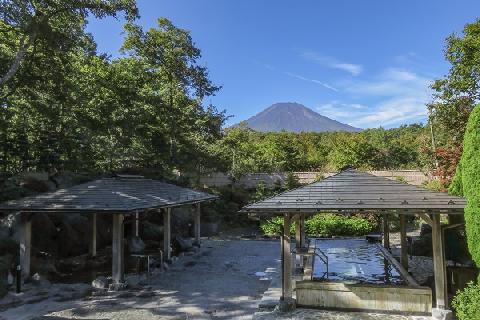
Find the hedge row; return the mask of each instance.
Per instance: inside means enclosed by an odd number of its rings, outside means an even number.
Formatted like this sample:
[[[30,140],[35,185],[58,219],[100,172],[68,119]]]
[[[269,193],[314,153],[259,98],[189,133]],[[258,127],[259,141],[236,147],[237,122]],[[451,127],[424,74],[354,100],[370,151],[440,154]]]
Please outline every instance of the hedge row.
[[[305,231],[307,235],[312,236],[324,237],[339,236],[359,236],[369,234],[374,228],[374,224],[366,219],[357,217],[349,217],[341,215],[329,214],[318,214],[305,220]],[[275,217],[262,222],[260,226],[264,234],[269,235],[275,235],[280,234],[283,227],[283,217]],[[295,227],[293,223],[290,230],[291,234],[295,234]]]

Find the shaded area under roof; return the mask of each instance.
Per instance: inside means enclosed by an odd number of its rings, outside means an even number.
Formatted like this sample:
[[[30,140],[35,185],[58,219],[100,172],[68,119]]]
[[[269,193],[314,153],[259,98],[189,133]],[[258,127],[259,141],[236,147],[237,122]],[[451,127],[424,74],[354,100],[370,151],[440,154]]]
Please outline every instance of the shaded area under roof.
[[[214,195],[185,188],[155,180],[138,177],[130,178],[122,177],[105,178],[77,185],[72,187],[34,196],[6,202],[0,204],[0,211],[49,212],[87,211],[102,212],[126,212],[156,208],[164,208],[196,203],[213,200],[219,197]]]
[[[463,210],[466,205],[466,200],[461,197],[453,196],[446,193],[437,192],[366,173],[352,169],[348,169],[319,182],[313,183],[249,205],[244,207],[241,211],[263,214],[293,213],[297,212],[306,213],[316,213],[320,211],[357,211],[361,210],[370,211],[377,210],[394,211],[401,213],[419,213],[423,212],[434,213],[452,213],[463,214]]]

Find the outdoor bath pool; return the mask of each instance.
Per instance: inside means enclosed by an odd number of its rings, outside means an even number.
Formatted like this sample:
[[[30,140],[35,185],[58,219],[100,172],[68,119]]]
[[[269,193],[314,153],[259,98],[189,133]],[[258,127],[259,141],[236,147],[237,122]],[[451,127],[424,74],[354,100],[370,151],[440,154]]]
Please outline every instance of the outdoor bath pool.
[[[320,249],[328,258],[328,276],[326,273],[326,266],[320,257],[316,256],[314,262],[313,279],[322,281],[379,284],[405,284],[404,280],[398,271],[383,254],[378,244],[369,242],[363,239],[314,239],[315,247]]]

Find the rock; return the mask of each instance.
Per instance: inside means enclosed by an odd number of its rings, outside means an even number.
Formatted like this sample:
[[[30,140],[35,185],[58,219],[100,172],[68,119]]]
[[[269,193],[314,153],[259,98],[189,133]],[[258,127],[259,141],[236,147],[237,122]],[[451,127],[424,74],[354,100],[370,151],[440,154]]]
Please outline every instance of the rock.
[[[37,213],[32,216],[32,242],[39,251],[50,252],[48,253],[56,254],[58,250],[59,242],[56,241],[57,229],[55,225],[47,214],[43,213]]]
[[[432,308],[432,319],[437,320],[453,320],[453,314],[451,310],[442,309],[436,308]]]
[[[186,239],[179,236],[176,236],[174,240],[175,243],[178,247],[181,252],[187,251],[191,251],[193,248],[193,244],[191,240],[192,239]]]
[[[0,239],[2,238],[6,238],[10,236],[10,229],[9,227],[0,225]]]
[[[108,287],[108,281],[106,277],[99,277],[92,281],[92,287],[96,289],[107,289]]]
[[[417,237],[412,237],[411,250],[411,254],[414,256],[432,256],[432,233],[428,233],[423,236]]]
[[[55,259],[50,257],[44,258],[38,258],[38,257],[33,261],[32,265],[32,269],[36,272],[40,274],[51,275],[58,275],[58,272],[55,265]]]
[[[87,231],[91,226],[90,226],[88,218],[79,214],[65,214],[64,218],[64,222],[68,223],[73,229],[79,233],[86,233]]]
[[[201,236],[210,237],[218,234],[218,223],[202,223],[201,226],[200,231],[201,229]]]
[[[109,286],[109,291],[119,291],[127,289],[127,283],[111,283]]]
[[[431,234],[432,232],[432,227],[429,225],[425,223],[421,225],[420,236],[425,236],[423,235]]]
[[[39,274],[40,273],[36,273],[31,277],[31,281],[35,286],[42,287],[46,287],[51,285],[47,278],[46,277]]]
[[[59,244],[58,251],[59,255],[63,257],[76,256],[86,252],[87,250],[88,243],[82,243],[81,237],[75,229],[73,229],[71,225],[67,222],[63,222],[61,226],[57,236],[57,240]]]
[[[128,239],[128,247],[130,252],[132,253],[136,253],[143,252],[145,249],[145,243],[138,237],[132,237]]]
[[[58,261],[57,262],[57,267],[60,272],[66,273],[70,273],[75,272],[81,270],[85,268],[87,264],[88,257],[87,255],[83,255],[81,256],[77,256],[70,258],[62,259]]]
[[[163,236],[163,227],[153,223],[149,221],[144,221],[143,224],[143,233],[142,235],[144,239],[151,240],[158,240],[162,238]]]

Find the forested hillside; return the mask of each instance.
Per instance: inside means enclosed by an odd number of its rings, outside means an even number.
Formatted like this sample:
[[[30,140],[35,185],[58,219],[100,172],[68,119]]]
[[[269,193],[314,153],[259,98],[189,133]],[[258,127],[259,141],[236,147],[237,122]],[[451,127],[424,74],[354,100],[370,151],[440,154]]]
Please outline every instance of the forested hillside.
[[[219,154],[226,170],[232,172],[237,176],[250,172],[301,171],[334,171],[349,165],[357,168],[374,170],[379,169],[432,169],[434,162],[429,128],[422,125],[418,124],[391,129],[368,129],[358,133],[348,132],[300,133],[283,132],[275,133],[259,133],[242,126],[230,128],[226,130],[223,138],[218,142]]]

